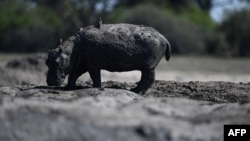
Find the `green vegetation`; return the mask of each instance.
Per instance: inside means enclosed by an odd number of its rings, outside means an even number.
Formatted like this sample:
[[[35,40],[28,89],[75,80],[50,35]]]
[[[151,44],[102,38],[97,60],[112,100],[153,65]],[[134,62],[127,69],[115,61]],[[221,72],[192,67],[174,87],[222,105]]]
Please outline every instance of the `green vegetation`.
[[[225,33],[226,37],[226,41],[230,44],[229,49],[230,50],[231,50],[232,55],[237,56],[250,56],[250,25],[250,10],[244,9],[241,11],[240,11],[230,14],[226,19],[220,26],[221,31],[222,31]]]
[[[174,15],[165,11],[165,10],[157,8],[156,6],[149,4],[145,5],[139,5],[128,10],[121,14],[120,18],[118,18],[116,22],[122,22],[136,24],[141,24],[154,27],[156,29],[160,32],[170,40],[172,46],[172,50],[174,53],[187,54],[193,54],[204,53],[204,51],[206,47],[204,40],[204,35],[201,28],[198,27],[194,24],[187,21],[180,17],[177,17]],[[192,35],[191,33],[190,31],[192,31]]]
[[[184,10],[183,11],[180,15],[181,16],[184,18],[185,18],[191,22],[200,26],[205,29],[212,30],[214,29],[216,25],[212,20],[208,12],[206,11],[204,11],[200,9],[193,5],[191,6],[190,6]]]
[[[2,3],[0,11],[0,33],[1,31],[0,38],[0,50],[7,52],[11,51],[12,52],[31,52],[44,51],[47,49],[46,46],[51,46],[54,44],[55,40],[59,39],[59,35],[63,33],[63,23],[53,11],[51,11],[45,7],[38,7],[34,8],[30,5],[21,2],[19,1],[11,0],[4,3]]]
[[[160,32],[170,40],[172,47],[173,53],[178,54],[208,54],[222,56],[250,56],[250,45],[249,41],[250,31],[250,14],[249,10],[238,11],[231,14],[220,24],[214,22],[209,15],[209,10],[215,6],[212,0],[158,0],[154,1],[150,0],[93,0],[89,1],[83,0],[0,0],[0,52],[36,52],[45,51],[54,47],[60,37],[66,38],[78,31],[80,27],[84,27],[95,23],[101,16],[104,23],[118,23],[122,22],[152,26]],[[112,6],[111,2],[117,2]],[[243,0],[249,3],[249,0]]]

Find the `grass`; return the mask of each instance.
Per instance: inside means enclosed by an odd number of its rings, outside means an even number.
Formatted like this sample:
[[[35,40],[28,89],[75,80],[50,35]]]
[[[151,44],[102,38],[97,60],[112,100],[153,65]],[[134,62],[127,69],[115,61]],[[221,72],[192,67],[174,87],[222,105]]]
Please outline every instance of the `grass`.
[[[167,62],[164,57],[160,63],[157,67],[156,70],[161,71],[172,71],[176,70],[186,72],[207,72],[224,73],[245,74],[249,74],[250,76],[250,58],[225,58],[202,56],[172,56],[169,62]],[[33,54],[20,54],[14,53],[10,54],[0,53],[0,63],[2,64],[14,59],[17,59],[25,57],[32,55]]]
[[[14,59],[19,59],[30,55],[32,54],[25,54],[11,53],[0,53],[0,62],[3,63],[7,62]]]
[[[240,82],[250,82],[250,68],[249,61],[250,63],[250,58],[221,58],[202,56],[204,57],[198,56],[172,56],[169,62],[167,62],[164,57],[159,64],[156,69],[156,80],[171,80],[183,82],[188,81],[219,81]],[[102,71],[102,80],[105,81],[111,80],[116,81],[136,82],[140,80],[141,73],[138,71],[125,72],[121,73],[116,73],[112,72]],[[0,67],[4,66],[6,62],[11,61],[9,60],[17,59],[25,57],[32,55],[32,54],[0,54]],[[82,77],[81,81],[85,81],[90,79],[86,72]]]
[[[196,56],[173,56],[168,63],[165,59],[162,59],[158,67],[157,66],[157,70],[161,71],[164,70],[176,70],[188,72],[207,72],[226,73],[246,74],[250,74],[250,58],[226,58],[210,57],[204,56],[206,57]]]

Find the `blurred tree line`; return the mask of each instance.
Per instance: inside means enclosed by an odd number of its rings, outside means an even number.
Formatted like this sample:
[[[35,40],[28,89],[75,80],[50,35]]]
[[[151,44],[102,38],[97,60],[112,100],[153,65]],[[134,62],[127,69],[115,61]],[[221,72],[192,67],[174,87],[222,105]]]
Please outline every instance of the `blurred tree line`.
[[[78,31],[80,27],[84,27],[95,23],[101,16],[104,23],[119,23],[123,22],[127,23],[148,25],[155,28],[170,40],[173,49],[173,53],[178,54],[208,54],[228,56],[250,56],[250,9],[244,9],[228,14],[224,20],[220,23],[216,23],[210,18],[209,11],[214,7],[225,4],[230,4],[231,0],[224,1],[216,0],[0,0],[0,52],[34,52],[45,51],[54,47],[61,37],[64,39]],[[250,4],[250,0],[237,0],[244,1]]]

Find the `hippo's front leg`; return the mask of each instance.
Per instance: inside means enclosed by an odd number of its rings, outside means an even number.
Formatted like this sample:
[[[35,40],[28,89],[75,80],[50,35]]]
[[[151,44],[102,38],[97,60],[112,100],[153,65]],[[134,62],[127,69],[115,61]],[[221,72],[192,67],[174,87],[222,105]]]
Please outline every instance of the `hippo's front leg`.
[[[76,74],[70,73],[68,78],[68,82],[66,86],[64,87],[69,90],[70,89],[75,89],[76,87],[76,82],[77,78],[78,78]]]
[[[93,82],[93,87],[101,88],[101,78],[100,69],[89,69],[89,73],[91,78]]]
[[[70,90],[76,89],[77,85],[76,87],[76,82],[78,78],[79,77],[84,73],[87,71],[82,71],[80,72],[72,72],[69,74],[67,86],[66,84],[65,89]]]
[[[87,72],[87,70],[84,64],[78,63],[74,64],[73,64],[72,68],[69,74],[68,81],[67,85],[66,85],[65,89],[69,90],[76,89],[76,82],[79,77],[83,74]]]

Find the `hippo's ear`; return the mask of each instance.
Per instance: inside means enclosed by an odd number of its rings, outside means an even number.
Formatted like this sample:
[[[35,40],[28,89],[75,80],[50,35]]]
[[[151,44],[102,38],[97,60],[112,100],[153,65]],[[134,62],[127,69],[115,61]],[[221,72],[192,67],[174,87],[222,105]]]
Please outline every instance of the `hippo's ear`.
[[[63,42],[61,37],[60,39],[57,43],[55,47],[56,49],[58,45]]]

